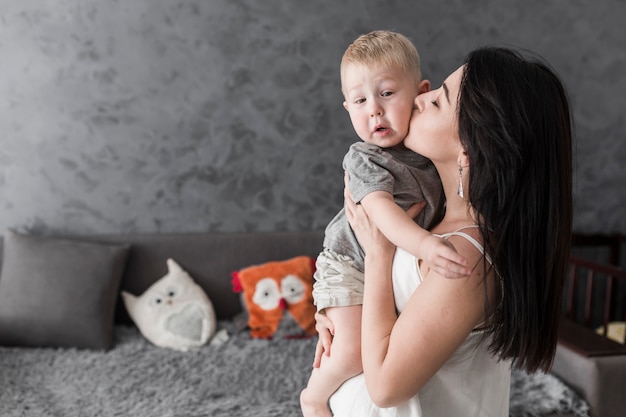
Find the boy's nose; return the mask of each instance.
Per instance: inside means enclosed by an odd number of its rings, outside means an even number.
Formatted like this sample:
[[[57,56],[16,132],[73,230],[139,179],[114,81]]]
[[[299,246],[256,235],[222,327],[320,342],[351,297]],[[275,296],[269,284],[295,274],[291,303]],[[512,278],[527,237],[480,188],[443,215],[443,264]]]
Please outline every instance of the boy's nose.
[[[373,105],[371,109],[370,110],[370,116],[373,117],[378,116],[382,116],[383,112],[381,107],[377,105]]]

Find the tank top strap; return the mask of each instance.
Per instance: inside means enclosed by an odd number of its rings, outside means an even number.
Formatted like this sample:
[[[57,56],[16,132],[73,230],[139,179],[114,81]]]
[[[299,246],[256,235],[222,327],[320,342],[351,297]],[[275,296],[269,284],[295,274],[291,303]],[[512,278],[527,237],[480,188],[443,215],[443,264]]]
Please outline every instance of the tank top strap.
[[[474,238],[468,234],[462,231],[471,228],[478,228],[478,225],[468,225],[455,230],[456,231],[441,234],[437,235],[442,238],[447,239],[452,236],[458,236],[463,238],[470,242],[474,246],[475,246],[478,251],[486,257],[487,261],[491,264],[492,262],[489,254],[485,254],[484,247]]]
[[[474,246],[475,246],[478,251],[485,256],[485,258],[489,264],[493,264],[491,257],[485,253],[484,247],[474,238],[468,234],[462,231],[462,230],[470,228],[478,228],[478,225],[468,225],[460,228],[452,232],[445,233],[437,236],[439,236],[446,239],[452,236],[458,236],[464,238]],[[473,329],[471,333],[481,333],[485,330],[484,326],[486,322],[482,322]],[[502,278],[496,271],[496,275],[500,282],[501,294],[501,298],[499,304],[499,306],[504,298],[504,288],[502,284]]]

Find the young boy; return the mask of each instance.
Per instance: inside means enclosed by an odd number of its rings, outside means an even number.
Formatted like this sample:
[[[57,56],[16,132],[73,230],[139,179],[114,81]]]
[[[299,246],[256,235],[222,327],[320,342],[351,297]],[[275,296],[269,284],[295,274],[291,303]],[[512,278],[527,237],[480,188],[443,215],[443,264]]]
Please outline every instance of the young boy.
[[[362,205],[380,230],[391,242],[424,261],[432,268],[449,277],[460,276],[444,267],[450,263],[464,265],[465,259],[443,240],[430,234],[427,230],[442,218],[444,206],[442,185],[435,168],[428,159],[405,148],[402,142],[407,134],[416,96],[430,89],[429,81],[421,79],[420,58],[414,46],[404,35],[387,31],[376,31],[358,37],[345,51],[340,68],[344,107],[349,113],[354,129],[363,142],[354,143],[342,162],[348,177],[348,186],[356,202]],[[332,354],[323,355],[319,368],[314,368],[306,389],[302,391],[300,400],[304,417],[331,416],[327,401],[344,381],[362,371],[360,347],[361,333],[361,306],[363,298],[363,283],[364,253],[352,231],[342,209],[326,228],[323,252],[318,256],[313,293],[318,311],[326,314],[333,324]],[[427,203],[416,219],[411,219],[405,212],[410,206],[421,202]]]

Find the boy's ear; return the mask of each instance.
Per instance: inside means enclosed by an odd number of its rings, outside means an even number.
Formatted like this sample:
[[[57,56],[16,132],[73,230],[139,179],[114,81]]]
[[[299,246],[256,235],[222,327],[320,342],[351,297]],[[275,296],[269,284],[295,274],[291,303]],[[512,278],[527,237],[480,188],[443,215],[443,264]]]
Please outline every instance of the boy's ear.
[[[418,94],[421,94],[430,91],[430,81],[428,80],[422,80],[418,85]]]
[[[347,110],[348,110],[348,106],[346,101],[343,102],[343,107]]]

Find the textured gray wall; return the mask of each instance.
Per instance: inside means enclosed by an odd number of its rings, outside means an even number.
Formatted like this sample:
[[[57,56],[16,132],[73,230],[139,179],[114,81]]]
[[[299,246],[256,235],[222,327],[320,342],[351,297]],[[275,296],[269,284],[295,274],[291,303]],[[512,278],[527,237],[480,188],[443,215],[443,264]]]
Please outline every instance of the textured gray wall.
[[[343,153],[355,138],[339,92],[338,65],[343,50],[358,34],[383,27],[408,34],[422,54],[425,75],[436,85],[460,64],[467,51],[482,44],[506,44],[532,49],[547,58],[561,74],[569,88],[576,122],[575,229],[590,232],[626,232],[626,148],[624,144],[626,100],[626,6],[624,0],[583,0],[470,1],[280,0],[56,0],[0,0],[0,233],[9,226],[20,230],[53,233],[128,233],[322,229],[341,204],[342,177],[340,164]]]

